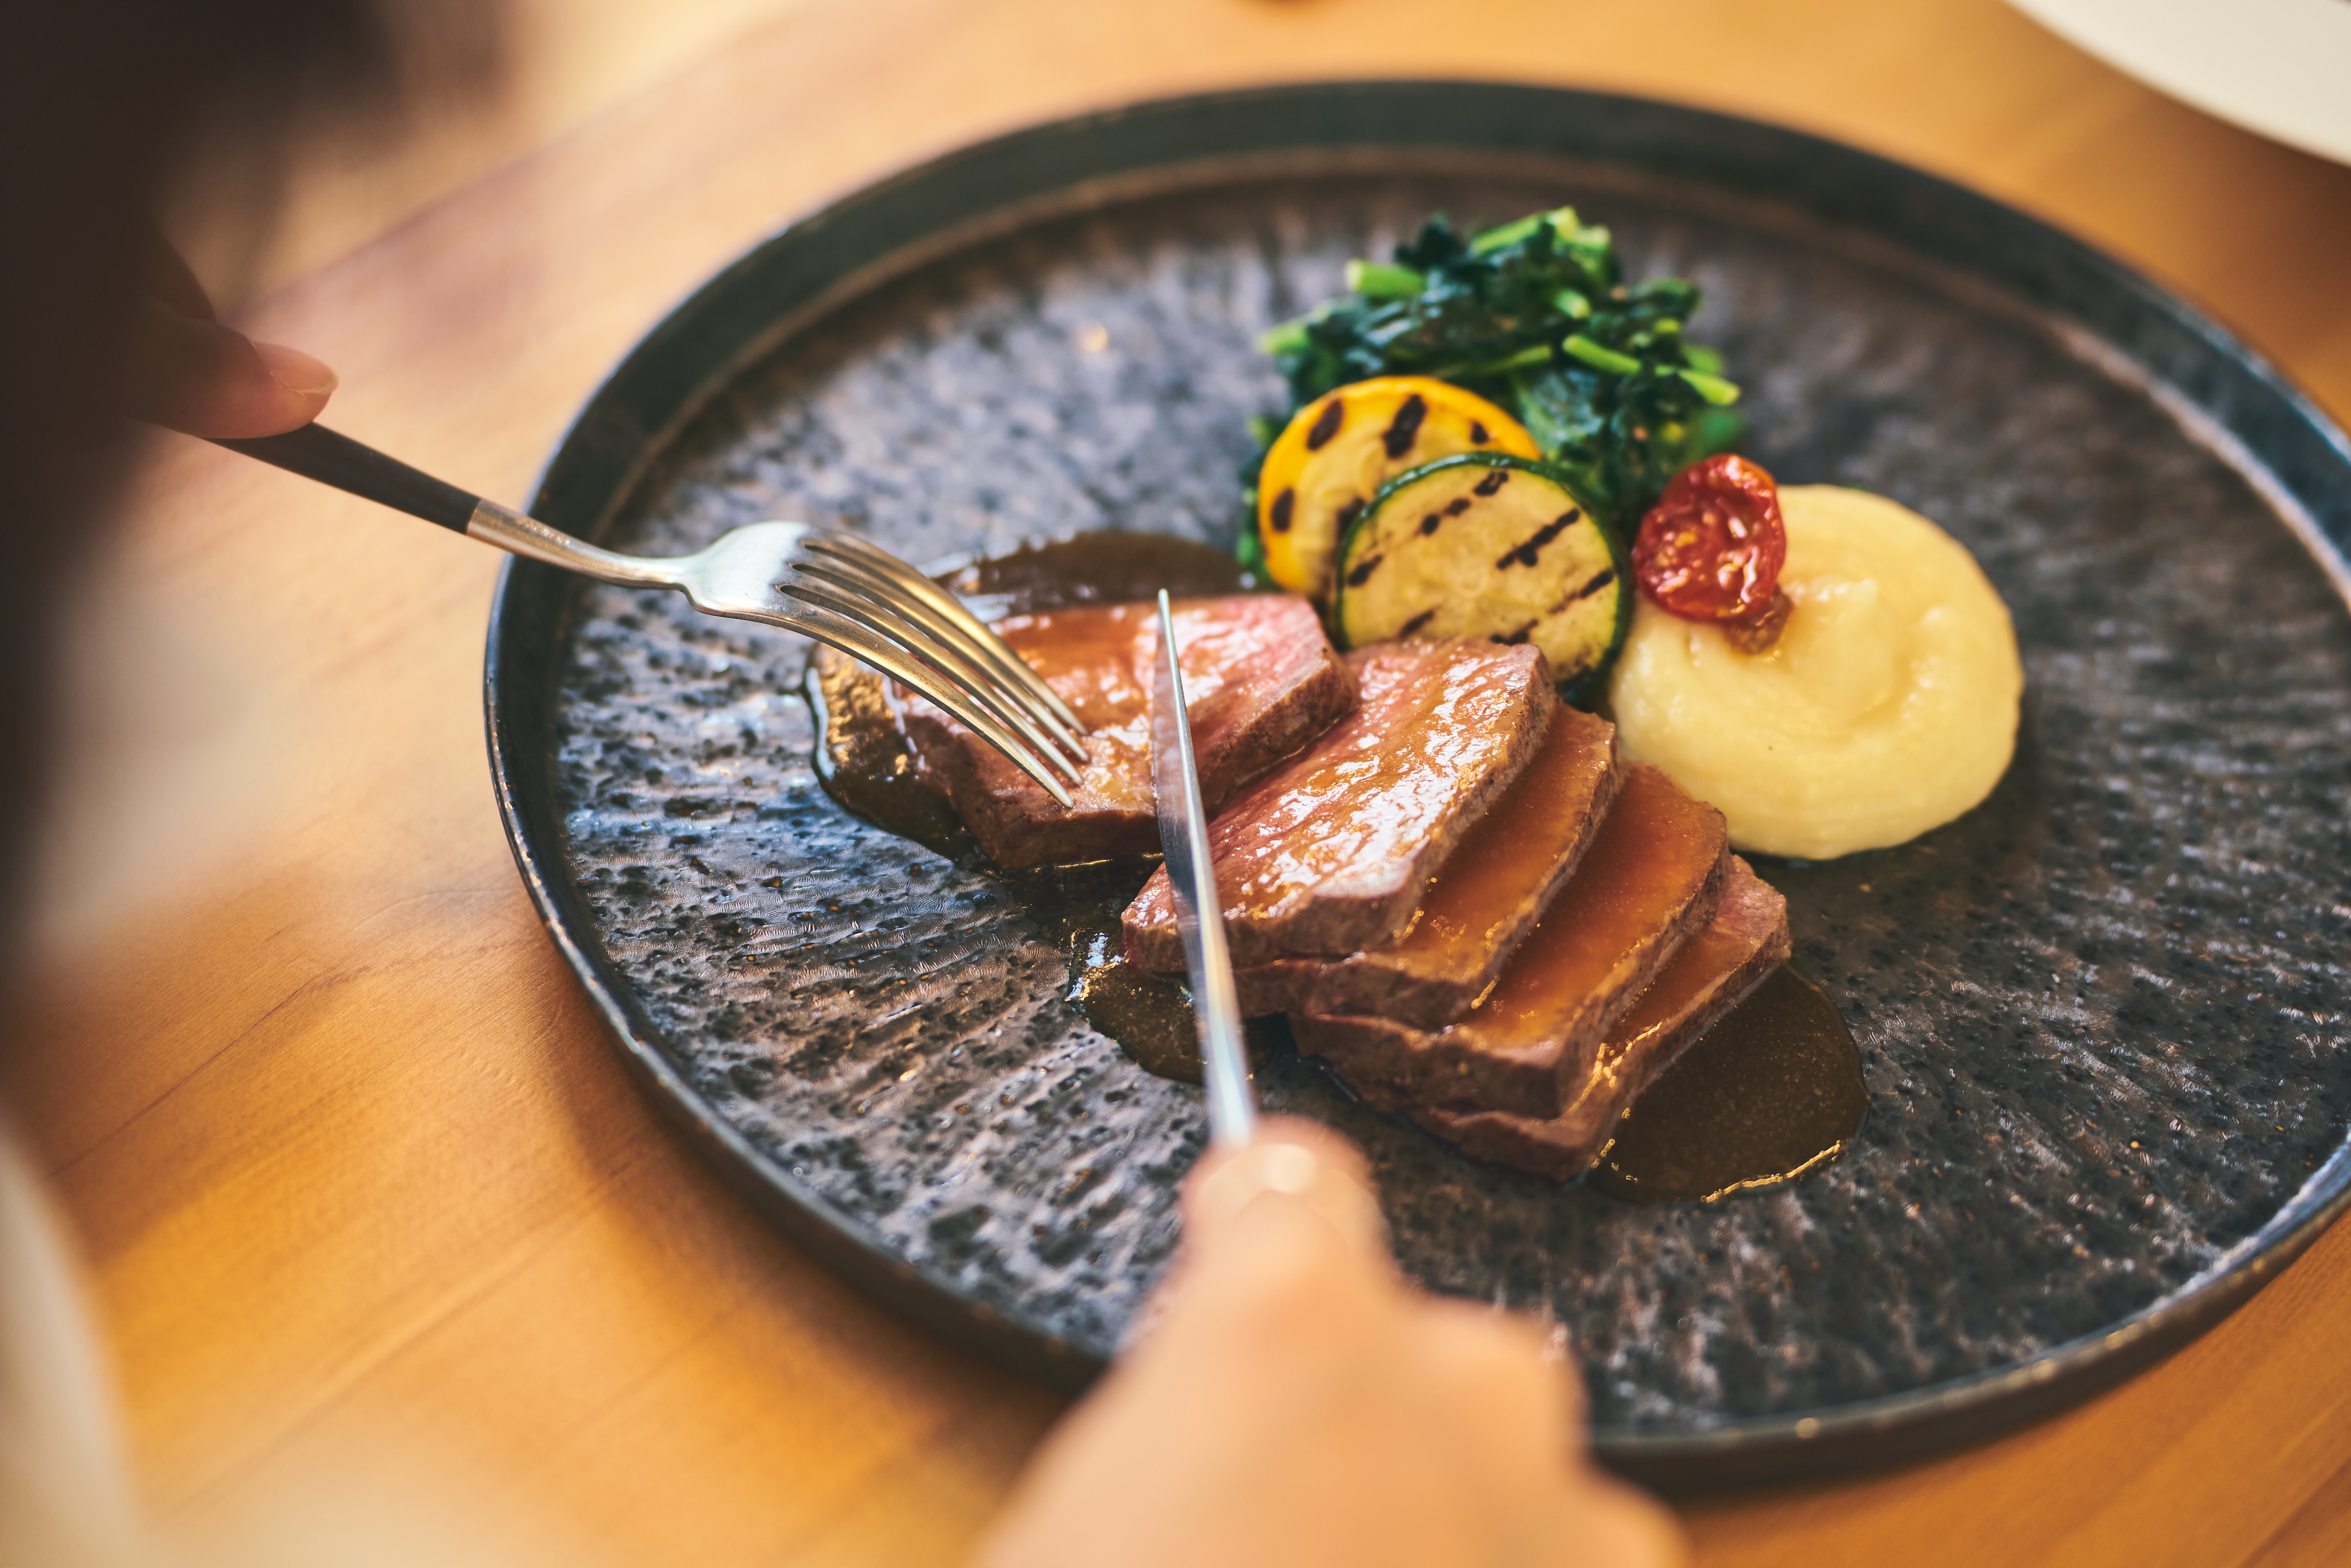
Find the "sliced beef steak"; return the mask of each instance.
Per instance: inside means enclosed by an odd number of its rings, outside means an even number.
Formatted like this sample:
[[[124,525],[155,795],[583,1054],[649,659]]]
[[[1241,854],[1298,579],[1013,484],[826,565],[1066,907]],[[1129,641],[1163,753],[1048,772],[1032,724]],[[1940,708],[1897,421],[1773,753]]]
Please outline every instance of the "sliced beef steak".
[[[1716,918],[1684,945],[1584,1065],[1582,1088],[1554,1118],[1538,1119],[1468,1106],[1426,1103],[1395,1086],[1374,1080],[1350,1081],[1373,1105],[1406,1115],[1432,1133],[1456,1144],[1471,1155],[1563,1182],[1583,1173],[1606,1147],[1625,1108],[1686,1050],[1786,960],[1791,950],[1785,900],[1733,855]]]
[[[1560,1115],[1583,1090],[1587,1061],[1687,936],[1713,920],[1729,855],[1721,813],[1691,798],[1652,765],[1633,764],[1579,869],[1506,966],[1491,994],[1458,1021],[1433,1033],[1376,1018],[1301,1013],[1290,1020],[1300,1048],[1329,1058],[1349,1079],[1384,1082],[1425,1103],[1465,1103],[1543,1120]]]
[[[1337,958],[1299,957],[1239,970],[1237,976],[1244,1015],[1280,1012],[1371,1015],[1423,1029],[1441,1028],[1473,1008],[1574,871],[1613,801],[1619,779],[1614,726],[1597,717],[1562,706],[1555,710],[1538,752],[1509,790],[1469,832],[1427,889],[1417,921],[1395,943]]]
[[[1375,646],[1348,655],[1362,695],[1356,708],[1311,747],[1245,790],[1209,824],[1209,842],[1233,960],[1243,967],[1301,953],[1341,956],[1390,942],[1409,924],[1429,883],[1463,838],[1531,759],[1556,701],[1542,657],[1534,648],[1460,639]],[[1165,869],[1154,875],[1123,915],[1127,961],[1146,969],[1173,973],[1185,967]]]
[[[1087,727],[1088,759],[1067,810],[979,737],[934,706],[900,689],[902,725],[925,778],[946,796],[991,859],[1009,868],[1155,852],[1158,847],[1150,767],[1149,713],[1157,641],[1155,603],[1128,603],[1059,610],[1006,618],[994,628],[1058,693]],[[1244,784],[1320,734],[1354,705],[1354,677],[1330,645],[1311,605],[1293,596],[1252,594],[1176,601],[1175,614],[1204,794],[1212,810]]]

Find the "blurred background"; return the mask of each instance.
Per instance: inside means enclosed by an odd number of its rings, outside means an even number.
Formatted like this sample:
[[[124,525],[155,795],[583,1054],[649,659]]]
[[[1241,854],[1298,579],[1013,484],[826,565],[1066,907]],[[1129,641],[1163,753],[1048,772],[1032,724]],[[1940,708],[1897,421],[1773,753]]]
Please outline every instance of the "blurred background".
[[[74,611],[70,730],[26,963],[36,1011],[5,1089],[80,1235],[148,1502],[195,1531],[391,1453],[479,1504],[483,1552],[554,1550],[572,1563],[951,1563],[996,1504],[1059,1403],[875,1311],[768,1229],[636,1095],[531,914],[500,833],[482,752],[479,681],[493,552],[183,438],[156,436]],[[400,116],[306,108],[292,152],[263,159],[275,200],[256,225],[256,151],[230,126],[196,145],[165,227],[244,329],[317,353],[342,375],[328,423],[455,481],[518,504],[568,419],[611,362],[694,285],[798,213],[914,161],[1017,125],[1147,97],[1269,81],[1373,75],[1527,79],[1673,99],[1805,129],[1945,174],[2081,235],[2207,309],[2276,362],[2340,423],[2351,419],[2351,168],[2217,118],[2136,78],[2000,0],[510,0],[487,80],[422,73]],[[2250,1308],[2166,1366],[2060,1420],[1914,1471],[1690,1510],[1705,1563],[1929,1562],[1962,1538],[1995,1561],[2290,1563],[2351,1558],[2351,1370],[2318,1350],[2351,1327],[2351,1245],[2331,1237]]]

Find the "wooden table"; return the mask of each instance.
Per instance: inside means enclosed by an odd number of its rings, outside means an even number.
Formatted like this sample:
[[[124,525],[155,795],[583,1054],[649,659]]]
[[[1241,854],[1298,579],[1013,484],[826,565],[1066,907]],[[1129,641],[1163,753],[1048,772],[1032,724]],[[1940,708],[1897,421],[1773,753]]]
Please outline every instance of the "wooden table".
[[[5,1087],[87,1247],[148,1496],[165,1517],[201,1521],[297,1483],[328,1455],[392,1451],[482,1508],[492,1549],[548,1543],[571,1563],[953,1562],[1002,1495],[1058,1402],[886,1316],[772,1234],[633,1090],[527,904],[494,814],[480,734],[478,673],[490,552],[188,441],[163,440],[140,472],[80,627],[79,707],[32,952],[36,1012]],[[580,75],[564,114],[499,121],[451,161],[460,188],[412,215],[399,207],[434,181],[371,185],[344,225],[380,237],[287,285],[253,315],[257,333],[315,350],[343,373],[334,423],[441,474],[516,499],[598,376],[671,302],[744,247],[820,199],[977,135],[1138,97],[1304,77],[1458,74],[1588,85],[1685,99],[1811,129],[1950,175],[2079,233],[2209,308],[2351,422],[2351,172],[2229,129],[2116,76],[1991,0],[1697,0],[1670,9],[1558,0],[733,0],[723,26],[614,44],[631,68]],[[2072,1414],[1979,1449],[1894,1475],[1693,1506],[1687,1514],[1706,1563],[2303,1563],[2351,1559],[2351,1229],[2331,1235],[2240,1314],[2166,1364]]]

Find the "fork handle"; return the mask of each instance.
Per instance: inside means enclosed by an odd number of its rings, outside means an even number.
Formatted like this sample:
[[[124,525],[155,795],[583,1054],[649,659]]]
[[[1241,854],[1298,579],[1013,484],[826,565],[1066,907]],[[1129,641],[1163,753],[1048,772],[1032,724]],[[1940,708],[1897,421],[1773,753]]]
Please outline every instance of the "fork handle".
[[[215,444],[360,497],[411,515],[506,551],[622,586],[683,588],[682,562],[627,556],[584,542],[526,515],[435,478],[359,441],[314,423],[286,434],[256,438],[209,438]]]
[[[216,444],[281,468],[464,534],[482,499],[363,444],[314,423],[286,434],[253,438],[211,438]]]

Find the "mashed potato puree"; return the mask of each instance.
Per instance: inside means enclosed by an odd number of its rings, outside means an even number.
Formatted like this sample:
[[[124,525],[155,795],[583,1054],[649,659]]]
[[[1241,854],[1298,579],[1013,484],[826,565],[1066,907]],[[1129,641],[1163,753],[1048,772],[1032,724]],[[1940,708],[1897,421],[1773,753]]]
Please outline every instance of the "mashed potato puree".
[[[1642,598],[1609,692],[1625,756],[1654,764],[1726,814],[1731,841],[1739,849],[1818,860],[1900,843],[1960,815],[1987,797],[2013,755],[2023,674],[2007,608],[1966,549],[1919,514],[1875,494],[1829,486],[1782,487],[1788,550],[1780,585],[1795,605],[1778,643],[1760,655],[1740,653],[1716,628],[1677,619]]]

